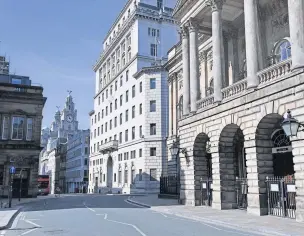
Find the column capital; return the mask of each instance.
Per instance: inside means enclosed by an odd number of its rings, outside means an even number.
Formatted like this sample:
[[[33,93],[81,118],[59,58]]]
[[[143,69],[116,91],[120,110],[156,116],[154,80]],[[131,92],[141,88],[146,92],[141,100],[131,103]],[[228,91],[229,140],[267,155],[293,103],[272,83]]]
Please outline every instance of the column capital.
[[[199,59],[200,61],[204,61],[207,60],[207,52],[208,51],[204,50],[203,51],[199,53]]]
[[[207,0],[206,3],[206,5],[211,7],[212,12],[217,11],[223,10],[222,9],[222,7],[225,1],[226,0]]]
[[[188,26],[189,32],[194,32],[198,30],[199,24],[197,20],[191,17],[188,22]]]
[[[185,26],[181,26],[180,29],[180,33],[183,39],[186,38],[188,38],[189,30],[188,32],[188,27],[184,25]]]

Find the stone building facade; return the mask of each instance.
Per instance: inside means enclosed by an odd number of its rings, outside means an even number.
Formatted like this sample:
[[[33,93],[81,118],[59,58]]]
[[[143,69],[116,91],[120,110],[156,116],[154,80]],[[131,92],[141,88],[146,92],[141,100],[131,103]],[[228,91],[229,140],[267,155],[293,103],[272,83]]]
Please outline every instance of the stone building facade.
[[[180,22],[181,32],[181,42],[173,47],[168,54],[169,60],[165,67],[169,70],[169,79],[170,109],[168,147],[175,141],[183,151],[179,153],[181,185],[180,199],[183,204],[196,205],[204,205],[203,191],[211,180],[212,207],[220,209],[231,209],[239,207],[239,183],[245,188],[241,192],[246,201],[243,207],[250,213],[262,215],[275,212],[281,203],[269,202],[268,195],[274,193],[275,182],[270,184],[266,180],[278,178],[285,183],[288,176],[295,181],[293,187],[287,187],[284,197],[293,199],[293,203],[288,205],[286,212],[294,210],[296,219],[300,221],[304,221],[304,175],[303,168],[304,132],[299,132],[298,137],[288,138],[281,129],[282,117],[289,108],[293,116],[300,121],[304,122],[304,31],[303,27],[304,1],[285,0],[281,1],[229,0],[179,0],[174,11],[174,16]],[[174,174],[175,157],[168,157],[168,173]]]
[[[1,196],[7,196],[8,194],[9,187],[12,183],[12,193],[13,197],[19,197],[19,192],[20,186],[22,187],[21,196],[24,197],[36,197],[38,191],[37,186],[38,170],[39,154],[41,150],[40,141],[40,133],[42,121],[42,112],[46,99],[43,95],[43,87],[37,86],[25,85],[21,83],[17,84],[12,84],[10,80],[5,83],[0,83],[0,119],[1,123],[0,132],[0,176]],[[9,171],[10,167],[15,167],[16,173],[12,176],[10,176]]]
[[[139,0],[128,0],[109,31],[103,43],[103,52],[94,67],[96,75],[94,105],[94,109],[90,114],[91,124],[89,186],[89,192],[119,192],[123,193],[136,192],[154,193],[159,192],[159,181],[164,165],[167,161],[165,142],[168,121],[167,108],[168,93],[167,84],[167,74],[162,65],[167,61],[166,53],[179,39],[176,23],[173,19],[172,14],[175,1]]]

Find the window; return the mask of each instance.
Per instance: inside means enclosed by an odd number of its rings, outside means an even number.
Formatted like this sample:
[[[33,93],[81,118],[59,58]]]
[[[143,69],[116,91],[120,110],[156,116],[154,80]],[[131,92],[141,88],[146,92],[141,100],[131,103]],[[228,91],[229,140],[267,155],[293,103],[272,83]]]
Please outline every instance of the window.
[[[124,183],[126,183],[127,185],[128,181],[128,171],[126,168],[124,175]]]
[[[132,140],[136,139],[135,138],[135,127],[132,127]]]
[[[142,157],[142,149],[139,149],[139,157]]]
[[[120,126],[122,124],[123,114],[121,112],[120,117]]]
[[[122,106],[123,100],[123,95],[120,95],[120,106]]]
[[[119,170],[118,175],[118,183],[121,184],[122,178],[122,172],[123,171]]]
[[[148,31],[148,36],[152,35],[151,34],[151,28],[149,26]]]
[[[114,140],[117,140],[117,135],[115,133],[114,138]]]
[[[100,134],[100,127],[98,127],[97,134],[98,137]]]
[[[150,150],[150,156],[156,156],[156,147],[151,147]]]
[[[129,77],[129,70],[127,70],[126,73],[126,81],[128,81]]]
[[[156,29],[152,29],[152,36],[155,37],[156,35]]]
[[[115,99],[115,103],[114,107],[116,108],[114,108],[116,111],[117,107],[117,102],[118,104],[117,99]]]
[[[151,78],[150,81],[150,89],[156,89],[156,79],[155,78]]]
[[[135,182],[135,169],[132,169],[131,172],[131,179],[133,185]]]
[[[128,140],[128,130],[125,130],[125,142],[129,141]]]
[[[94,121],[95,121],[96,124],[97,116],[95,114],[94,118],[95,117]]]
[[[111,108],[113,107],[111,102],[110,105],[110,112],[111,114],[113,109]]]
[[[132,118],[135,118],[135,106],[132,106]]]
[[[85,154],[89,154],[88,151],[88,147],[85,147]],[[85,164],[87,160],[88,159],[85,159]],[[85,165],[87,165],[86,163]]]
[[[102,102],[104,102],[104,93],[102,93]]]
[[[142,133],[142,126],[139,126],[139,138],[142,138],[143,134]]]
[[[108,106],[106,106],[106,117],[108,114]],[[151,102],[150,101],[150,103],[151,103]]]
[[[157,170],[155,168],[151,168],[153,169],[150,169],[150,181],[157,181]]]
[[[108,97],[108,88],[106,91],[106,100]]]
[[[142,169],[139,169],[139,176],[138,180],[141,181],[142,181]]]
[[[119,142],[121,145],[122,141],[122,132],[120,132],[119,135]]]
[[[127,89],[126,94],[126,96],[125,101],[128,102],[128,97],[129,91]]]
[[[120,80],[120,88],[123,84],[123,77],[121,75]]]
[[[100,105],[100,95],[98,98],[98,105]]]
[[[139,113],[141,116],[142,112],[142,104],[140,104],[139,109]]]
[[[280,42],[276,50],[276,54],[277,60],[278,62],[286,60],[290,58],[291,56],[291,45],[289,41],[285,40],[284,40]]]
[[[157,0],[157,6],[158,8],[162,8],[163,6],[163,0]]]
[[[102,118],[104,118],[104,109],[102,109]]]
[[[114,127],[117,127],[117,117],[115,117],[114,120]]]
[[[107,132],[107,121],[105,124],[105,132]]]
[[[140,82],[140,87],[139,90],[141,94],[142,91],[142,82]]]
[[[113,93],[113,85],[111,85],[110,88],[110,95],[114,94]]]
[[[118,87],[118,81],[116,79],[115,84],[115,91],[117,91]]]
[[[30,141],[31,139],[32,141],[33,131],[33,119],[31,118],[27,118],[27,127],[26,140]]]
[[[150,124],[150,135],[156,135],[156,125],[157,124],[154,123]]]
[[[110,120],[110,125],[109,126],[111,127],[109,127],[111,131],[112,127],[112,120]]]
[[[94,138],[96,138],[96,129],[94,129]]]
[[[100,112],[98,112],[98,121],[100,121]]]
[[[150,103],[150,112],[156,112],[156,100],[151,100]]]
[[[157,56],[157,45],[155,44],[151,44],[150,47],[150,55],[153,56]]]
[[[133,85],[132,88],[132,98],[136,97],[135,96],[135,85]]]
[[[125,120],[127,123],[128,119],[128,110],[126,110],[125,113]]]
[[[24,118],[22,117],[13,117],[12,126],[12,139],[17,140],[21,140],[23,139],[24,123]]]
[[[101,127],[101,134],[103,134],[103,124]]]
[[[84,160],[84,165],[88,165],[88,159],[86,157]],[[88,148],[86,147],[85,149],[87,153]],[[87,174],[84,175],[87,176]],[[85,169],[85,171],[86,171],[86,170]]]
[[[134,151],[131,151],[131,159],[135,159],[136,157],[136,150],[132,150]]]

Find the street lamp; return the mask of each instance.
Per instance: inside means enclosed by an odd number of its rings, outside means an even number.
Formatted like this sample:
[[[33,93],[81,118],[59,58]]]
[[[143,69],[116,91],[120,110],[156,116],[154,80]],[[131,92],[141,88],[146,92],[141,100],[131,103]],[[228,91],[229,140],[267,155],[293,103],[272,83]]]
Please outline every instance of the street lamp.
[[[291,112],[292,111],[288,110],[287,111],[284,115],[284,119],[282,123],[281,122],[281,126],[284,132],[288,137],[297,136],[297,132],[298,133],[300,127],[304,127],[304,125],[296,120],[296,119],[292,117]],[[300,131],[302,131],[301,129]]]
[[[177,156],[179,153],[180,150],[182,154],[185,154],[185,158],[188,160],[187,152],[186,148],[180,148],[176,140],[175,142],[173,142],[172,146],[169,148],[172,155]]]

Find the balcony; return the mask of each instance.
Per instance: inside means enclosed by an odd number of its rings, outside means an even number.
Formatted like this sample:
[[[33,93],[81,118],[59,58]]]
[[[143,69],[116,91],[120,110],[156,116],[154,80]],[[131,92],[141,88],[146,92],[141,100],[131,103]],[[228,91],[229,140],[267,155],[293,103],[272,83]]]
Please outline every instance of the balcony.
[[[114,140],[110,141],[100,146],[99,151],[99,152],[103,154],[108,152],[112,152],[118,150],[118,140]]]

